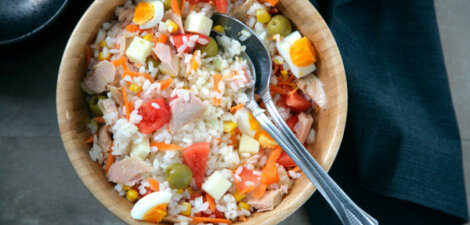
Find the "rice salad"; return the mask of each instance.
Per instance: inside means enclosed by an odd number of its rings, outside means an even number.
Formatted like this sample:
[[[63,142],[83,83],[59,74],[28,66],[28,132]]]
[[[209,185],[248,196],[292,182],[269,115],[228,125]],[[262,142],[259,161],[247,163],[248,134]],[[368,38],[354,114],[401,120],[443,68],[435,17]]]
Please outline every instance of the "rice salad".
[[[210,32],[214,30],[223,34],[225,27],[213,26],[211,16],[215,13],[229,14],[245,22],[265,44],[271,54],[273,65],[273,73],[270,86],[271,93],[281,115],[302,143],[311,145],[315,140],[314,119],[312,115],[325,108],[327,102],[321,81],[314,75],[316,58],[314,48],[308,39],[296,31],[288,19],[279,13],[276,7],[278,0],[162,0],[129,1],[115,9],[116,20],[103,23],[97,34],[95,41],[89,45],[87,62],[89,70],[80,87],[86,94],[91,116],[88,126],[92,135],[87,141],[91,147],[89,153],[91,159],[101,165],[108,180],[114,184],[114,190],[134,204],[130,214],[134,219],[150,222],[166,221],[176,224],[228,224],[238,221],[246,221],[253,213],[273,210],[289,192],[295,180],[301,176],[301,172],[294,162],[260,126],[256,120],[244,106],[249,100],[245,91],[254,86],[253,76],[245,60],[238,55],[247,48],[239,43],[249,37],[250,33],[246,31],[240,32],[239,40],[231,39],[226,36],[210,37]],[[264,107],[262,101],[258,98],[260,106]]]

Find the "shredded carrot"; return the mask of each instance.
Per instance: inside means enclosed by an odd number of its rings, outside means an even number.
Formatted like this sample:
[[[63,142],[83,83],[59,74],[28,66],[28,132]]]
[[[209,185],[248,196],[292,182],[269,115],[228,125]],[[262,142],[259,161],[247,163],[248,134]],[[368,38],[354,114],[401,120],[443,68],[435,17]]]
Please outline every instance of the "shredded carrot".
[[[241,215],[240,218],[243,222],[247,222],[247,220],[245,216]]]
[[[276,75],[279,70],[280,66],[279,64],[275,63],[274,64],[274,68],[272,74]]]
[[[86,51],[87,55],[87,59],[86,57],[87,63],[87,65],[89,65],[91,60],[92,52],[92,50],[88,45]]]
[[[265,3],[267,2],[271,4],[272,8],[273,7],[280,1],[278,0],[260,0],[260,2]]]
[[[157,40],[157,43],[166,43],[168,39],[168,36],[164,35],[166,34],[161,34]]]
[[[184,148],[184,147],[177,145],[171,144],[167,144],[163,142],[152,142],[151,141],[150,146],[158,148],[159,151],[172,151],[183,150]]]
[[[287,80],[287,82],[290,82],[295,78],[293,74],[291,74],[291,75]]]
[[[180,8],[179,8],[177,0],[171,0],[171,8],[174,13],[178,16],[181,16]]]
[[[191,219],[195,222],[203,222],[216,223],[220,223],[231,224],[232,221],[231,221],[227,219],[214,218],[204,217],[191,217]]]
[[[123,56],[123,57],[118,58],[118,59],[112,61],[113,65],[116,66],[120,66],[124,65],[127,61],[127,58]]]
[[[130,24],[125,27],[126,31],[131,32],[135,32],[139,30],[139,25],[134,24]]]
[[[277,167],[276,162],[280,156],[282,152],[283,151],[281,147],[277,146],[276,146],[268,157],[265,166],[261,172],[260,179],[260,185],[255,188],[253,195],[254,198],[261,198],[264,194],[268,185],[274,183],[278,182],[280,178],[279,177],[277,173]]]
[[[234,113],[238,110],[242,108],[242,107],[245,105],[241,103],[239,104],[238,104],[230,108],[230,112],[233,113]]]
[[[116,49],[119,49],[120,47],[120,43],[116,43],[115,46]]]
[[[172,78],[169,78],[161,81],[159,81],[160,85],[161,85],[160,90],[163,90],[171,86],[173,83],[174,82]]]
[[[160,190],[158,181],[156,179],[152,178],[147,178],[148,183],[150,184],[151,188],[154,192],[158,192]]]
[[[236,134],[235,133],[231,135],[231,139],[233,147],[234,146],[236,146],[237,138]]]
[[[297,166],[295,167],[289,171],[297,172],[301,171],[299,170],[301,169]]]
[[[88,144],[93,143],[94,139],[94,135],[92,135],[84,142]]]
[[[216,208],[216,204],[214,200],[210,195],[206,193],[206,198],[209,203],[209,207],[213,213],[214,211],[215,213]]]
[[[126,91],[124,86],[123,85],[122,90],[123,100],[125,104],[126,113],[126,117],[129,122],[130,117],[131,109],[130,111],[131,107],[128,100]]]
[[[93,120],[99,123],[105,123],[105,119],[104,121],[103,117],[94,117]]]
[[[286,91],[283,89],[275,85],[271,84],[270,85],[270,89],[272,92],[282,94],[286,94]]]
[[[198,67],[198,63],[197,62],[196,57],[199,51],[200,50],[196,50],[196,52],[195,50],[191,59],[191,68],[189,69],[196,71]]]
[[[109,169],[114,162],[114,155],[112,155],[112,151],[113,143],[112,143],[110,148],[108,152],[108,157],[105,169],[105,174],[107,174],[109,170]]]
[[[185,2],[185,0],[181,0],[181,4],[180,9],[181,14],[184,14]]]
[[[240,190],[241,195],[242,194],[245,194],[250,192],[254,190],[255,190],[255,186],[253,185],[248,185],[250,186],[246,186],[243,190]]]
[[[294,82],[280,81],[277,83],[277,86],[283,85],[287,85],[293,87],[291,88],[296,88],[297,86]]]
[[[222,93],[219,87],[220,83],[222,79],[222,78],[221,74],[218,73],[214,75],[214,89],[216,92],[221,94]],[[214,96],[213,99],[213,103],[216,105],[220,105],[221,103],[221,98],[217,97]]]

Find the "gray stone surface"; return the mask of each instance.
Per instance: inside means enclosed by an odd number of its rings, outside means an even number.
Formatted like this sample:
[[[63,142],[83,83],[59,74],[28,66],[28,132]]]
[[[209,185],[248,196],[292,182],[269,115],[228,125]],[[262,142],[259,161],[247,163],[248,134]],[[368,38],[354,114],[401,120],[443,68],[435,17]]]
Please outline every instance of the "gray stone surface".
[[[467,203],[470,199],[470,28],[470,13],[470,0],[455,1],[441,0],[435,0],[436,10],[442,46],[445,59],[446,68],[448,73],[451,93],[458,122],[462,141],[463,162],[465,180],[467,192]]]

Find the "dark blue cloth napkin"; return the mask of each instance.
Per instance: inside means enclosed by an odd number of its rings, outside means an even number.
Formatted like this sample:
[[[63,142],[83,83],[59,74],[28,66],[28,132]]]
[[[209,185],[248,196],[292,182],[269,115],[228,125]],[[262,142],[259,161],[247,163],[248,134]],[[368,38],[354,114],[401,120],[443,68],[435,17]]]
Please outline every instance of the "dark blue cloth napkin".
[[[327,22],[336,40],[344,62],[348,84],[349,104],[345,136],[339,153],[330,174],[353,200],[383,224],[458,224],[468,220],[463,178],[460,140],[443,59],[436,21],[433,0],[415,0],[403,1],[389,0],[373,1],[345,0],[339,1],[311,0]],[[318,192],[306,204],[312,224],[341,224],[337,218]]]

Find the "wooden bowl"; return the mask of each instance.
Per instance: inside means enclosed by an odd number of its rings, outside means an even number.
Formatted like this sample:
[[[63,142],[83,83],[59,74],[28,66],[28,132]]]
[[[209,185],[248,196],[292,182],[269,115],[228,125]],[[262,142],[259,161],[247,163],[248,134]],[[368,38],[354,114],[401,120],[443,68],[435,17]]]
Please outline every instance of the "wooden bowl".
[[[96,0],[85,13],[72,33],[65,50],[60,67],[57,86],[57,107],[58,121],[63,142],[69,158],[81,180],[89,190],[106,208],[128,224],[146,224],[129,217],[132,204],[113,190],[113,185],[107,181],[101,167],[90,159],[88,152],[90,147],[85,141],[90,134],[87,128],[87,123],[89,116],[84,96],[79,86],[87,71],[86,60],[86,46],[93,41],[99,28],[103,22],[113,19],[115,7],[124,4],[126,0]],[[335,41],[327,25],[314,7],[306,0],[280,0],[279,7],[283,14],[290,18],[300,31],[312,41],[317,52],[317,76],[322,80],[328,101],[327,109],[316,115],[315,127],[316,131],[316,142],[307,148],[325,170],[329,170],[337,154],[343,136],[347,111],[347,88],[345,74],[341,56]],[[294,212],[311,196],[315,189],[306,177],[302,177],[296,181],[290,192],[274,210],[268,212],[256,213],[245,222],[240,224],[277,224]]]

